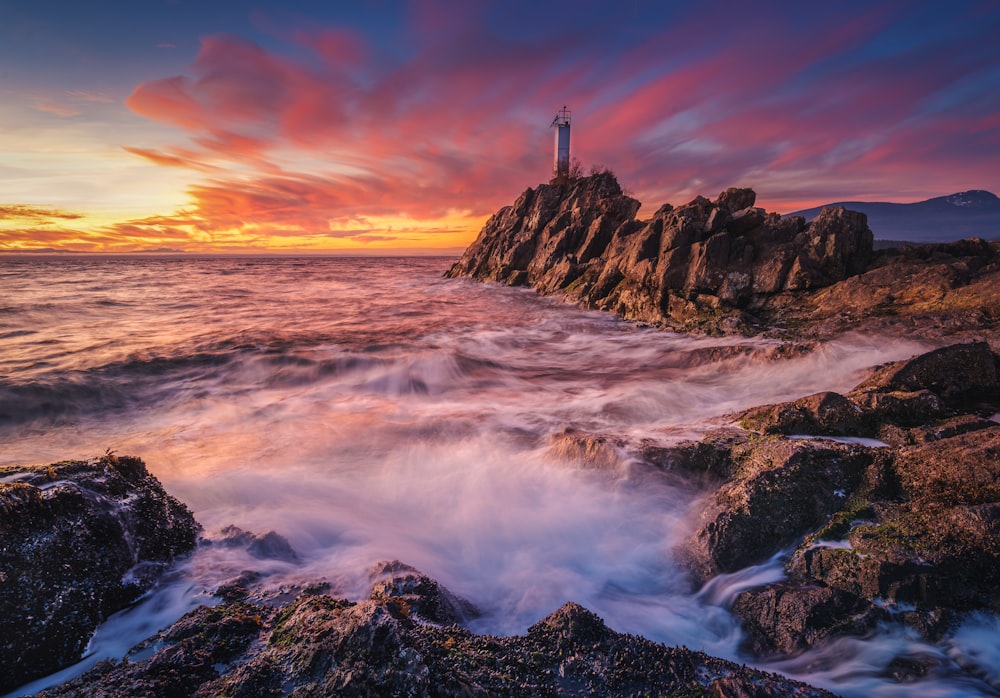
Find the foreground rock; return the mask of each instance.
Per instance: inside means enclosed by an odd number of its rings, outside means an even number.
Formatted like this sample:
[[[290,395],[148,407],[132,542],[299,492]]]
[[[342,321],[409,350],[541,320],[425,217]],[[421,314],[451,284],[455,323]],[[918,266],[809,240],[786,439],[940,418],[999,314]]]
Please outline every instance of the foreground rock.
[[[571,602],[531,627],[524,636],[500,637],[476,635],[450,622],[453,610],[472,606],[407,565],[394,562],[377,565],[371,599],[355,603],[329,596],[319,587],[303,591],[294,601],[277,607],[234,600],[212,608],[200,607],[138,648],[123,663],[105,662],[81,678],[39,695],[58,696],[178,695],[251,697],[278,696],[390,696],[489,696],[594,695],[825,696],[830,694],[785,678],[751,669],[682,648],[669,648],[641,638],[612,632],[596,615]],[[449,608],[439,623],[429,621],[445,607]]]
[[[92,461],[69,461],[42,467],[7,467],[0,470],[0,668],[0,693],[77,661],[98,624],[148,590],[170,561],[194,548],[199,528],[188,508],[167,494],[139,458],[107,456]]]
[[[856,328],[859,323],[907,325],[913,321],[943,336],[962,331],[992,329],[1000,315],[1000,244],[971,241],[874,253],[872,233],[863,214],[839,208],[824,209],[808,226],[802,217],[783,218],[755,206],[755,193],[749,189],[727,189],[713,201],[701,196],[682,206],[663,205],[648,221],[634,218],[640,203],[624,194],[612,174],[604,172],[563,184],[544,184],[524,192],[513,205],[497,211],[447,275],[533,287],[544,293],[562,293],[589,307],[609,310],[625,318],[688,331],[760,333],[821,337]]]
[[[878,622],[892,618],[910,625],[929,640],[939,639],[962,613],[975,610],[1000,612],[1000,425],[990,419],[1000,404],[999,359],[984,342],[946,347],[908,360],[877,367],[869,378],[846,395],[825,393],[778,405],[758,407],[737,415],[747,432],[660,452],[663,467],[680,463],[690,472],[701,462],[706,471],[728,474],[704,505],[700,526],[684,548],[696,578],[704,582],[715,574],[762,562],[781,547],[797,546],[786,564],[788,579],[741,593],[733,606],[749,634],[748,647],[757,654],[796,654],[832,636],[866,633]],[[787,439],[790,434],[856,436],[878,436],[890,445],[878,448],[819,440]]]

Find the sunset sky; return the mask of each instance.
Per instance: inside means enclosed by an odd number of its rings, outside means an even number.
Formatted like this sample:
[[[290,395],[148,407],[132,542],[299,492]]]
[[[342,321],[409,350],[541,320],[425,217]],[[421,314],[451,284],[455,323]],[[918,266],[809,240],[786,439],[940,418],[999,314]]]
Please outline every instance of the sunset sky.
[[[573,111],[572,153],[584,164],[609,166],[649,214],[665,201],[677,204],[733,186],[752,186],[765,209],[784,212],[836,200],[914,201],[970,189],[1000,190],[1000,2],[850,1],[836,3],[630,0],[614,2],[457,2],[149,0],[115,1],[0,0],[0,250],[43,248],[107,252],[169,249],[193,252],[248,252],[455,253],[471,241],[489,214],[552,175],[553,114],[565,104]]]

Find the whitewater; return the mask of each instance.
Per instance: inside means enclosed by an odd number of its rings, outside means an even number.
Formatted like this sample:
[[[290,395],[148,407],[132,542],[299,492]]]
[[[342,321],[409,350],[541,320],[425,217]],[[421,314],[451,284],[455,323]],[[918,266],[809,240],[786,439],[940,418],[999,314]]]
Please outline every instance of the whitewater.
[[[14,692],[17,696],[77,675],[104,657],[122,658],[129,648],[200,603],[212,603],[211,591],[248,568],[260,571],[265,588],[328,580],[335,594],[357,599],[367,596],[367,570],[378,560],[399,559],[437,580],[485,612],[469,628],[494,635],[519,633],[569,600],[588,607],[615,629],[774,670],[845,695],[992,695],[990,686],[958,671],[961,663],[994,680],[1000,675],[996,619],[976,616],[938,646],[920,642],[900,627],[884,626],[874,638],[842,640],[798,658],[768,664],[739,653],[741,630],[727,608],[739,590],[782,578],[782,558],[694,587],[674,550],[690,531],[704,491],[627,455],[601,463],[572,459],[551,444],[565,429],[669,446],[729,423],[732,411],[827,390],[847,391],[874,365],[911,356],[931,347],[917,338],[850,335],[807,352],[782,352],[776,339],[692,337],[640,326],[522,289],[442,278],[452,260],[444,258],[229,257],[77,257],[0,259],[0,465],[46,463],[115,453],[141,456],[166,490],[191,508],[209,540],[228,524],[261,534],[272,529],[289,540],[300,561],[256,560],[237,549],[203,545],[139,602],[98,628],[82,664]],[[886,678],[886,666],[899,655],[940,657],[940,669],[916,684],[897,684]]]

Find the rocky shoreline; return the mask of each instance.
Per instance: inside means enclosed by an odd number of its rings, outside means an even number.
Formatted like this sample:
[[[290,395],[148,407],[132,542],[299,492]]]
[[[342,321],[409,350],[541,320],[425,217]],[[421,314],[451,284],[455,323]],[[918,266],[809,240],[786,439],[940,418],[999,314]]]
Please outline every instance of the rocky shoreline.
[[[1000,361],[995,321],[1000,315],[1000,244],[975,241],[875,252],[864,216],[839,209],[824,212],[810,225],[755,209],[753,191],[738,188],[676,208],[664,205],[648,222],[635,219],[639,203],[625,195],[609,172],[564,185],[541,185],[495,215],[449,274],[526,286],[660,327],[697,332],[763,334],[786,340],[775,359],[850,330],[900,334],[917,329],[941,348],[871,370],[867,378],[845,394],[827,392],[724,416],[727,424],[697,441],[661,443],[620,434],[583,433],[570,427],[550,438],[550,455],[594,467],[618,460],[641,464],[659,477],[678,478],[704,494],[693,530],[678,550],[695,586],[782,554],[784,579],[743,590],[731,606],[744,627],[744,655],[758,662],[790,657],[893,624],[930,643],[940,642],[972,613],[1000,614]],[[367,599],[344,599],[323,580],[270,591],[251,570],[213,590],[215,598],[135,647],[120,661],[104,661],[76,679],[41,692],[45,696],[579,695],[824,696],[824,690],[695,651],[616,632],[572,600],[516,637],[479,636],[465,627],[480,611],[403,561],[373,561]],[[165,492],[140,459],[107,454],[95,460],[0,468],[0,693],[76,662],[97,625],[150,589],[162,572],[202,546],[240,547],[252,557],[297,565],[302,557],[278,533],[255,534],[230,527],[208,540],[188,509]],[[901,654],[888,663],[885,680],[904,682],[960,674],[1000,691],[1000,681],[974,662],[961,666],[944,655]]]
[[[604,172],[563,184],[543,184],[523,192],[513,204],[496,212],[446,276],[529,286],[544,294],[559,294],[583,306],[612,312],[624,318],[681,332],[762,335],[801,342],[827,339],[847,331],[904,333],[918,331],[923,338],[946,342],[989,338],[997,347],[997,321],[1000,317],[1000,242],[973,240],[874,251],[873,235],[863,214],[839,208],[826,209],[808,225],[801,216],[783,217],[754,206],[757,195],[750,189],[727,189],[713,201],[701,196],[682,206],[663,205],[647,221],[635,218],[641,203],[625,194],[612,173]]]
[[[368,571],[372,586],[366,601],[338,598],[327,583],[265,591],[257,575],[249,571],[214,590],[214,604],[200,606],[134,648],[121,661],[105,660],[76,679],[38,693],[42,696],[120,696],[503,695],[558,695],[825,696],[831,694],[795,681],[683,648],[663,646],[644,638],[613,632],[594,614],[571,601],[534,625],[523,636],[499,637],[474,634],[461,625],[480,612],[470,603],[403,562],[378,562]],[[76,662],[97,624],[147,590],[170,561],[193,550],[200,528],[186,507],[167,495],[139,458],[107,455],[97,459],[31,467],[7,467],[0,474],[0,529],[5,575],[0,598],[5,633],[0,663],[5,669],[3,692]],[[297,562],[297,553],[276,533],[257,535],[228,526],[215,540],[201,539],[200,545],[246,548],[251,557]]]
[[[904,626],[931,643],[938,642],[972,612],[1000,612],[1000,357],[982,342],[953,345],[873,369],[869,377],[844,395],[828,392],[730,415],[733,424],[696,441],[665,446],[620,435],[567,431],[552,437],[553,455],[595,463],[623,455],[672,478],[683,478],[707,492],[694,531],[680,548],[696,586],[787,551],[784,579],[740,592],[731,609],[743,624],[745,655],[762,660],[793,656],[843,637],[864,637],[884,622]],[[479,613],[473,605],[411,567],[395,560],[372,566],[367,600],[342,599],[324,582],[267,592],[249,572],[215,589],[216,605],[201,606],[131,650],[122,661],[104,661],[77,679],[42,692],[43,696],[97,695],[614,695],[821,696],[828,692],[701,653],[611,631],[596,615],[570,601],[517,637],[475,635],[462,625]],[[193,550],[200,529],[187,509],[167,495],[138,458],[108,456],[41,467],[8,467],[0,475],[0,533],[3,537],[3,666],[10,667],[4,691],[75,661],[97,623],[135,599],[171,561]],[[231,527],[202,544],[244,547],[252,557],[297,563],[299,555],[276,533],[256,535]],[[939,656],[899,656],[889,665],[889,679],[907,682],[963,671]],[[981,667],[970,665],[969,678],[990,680]]]

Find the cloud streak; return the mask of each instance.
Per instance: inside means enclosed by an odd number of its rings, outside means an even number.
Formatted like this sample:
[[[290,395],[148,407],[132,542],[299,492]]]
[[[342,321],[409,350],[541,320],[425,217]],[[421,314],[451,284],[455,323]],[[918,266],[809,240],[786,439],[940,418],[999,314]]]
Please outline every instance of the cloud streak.
[[[83,218],[82,214],[47,207],[17,204],[0,204],[0,221],[11,221],[41,223],[46,223],[54,219],[73,220]]]

